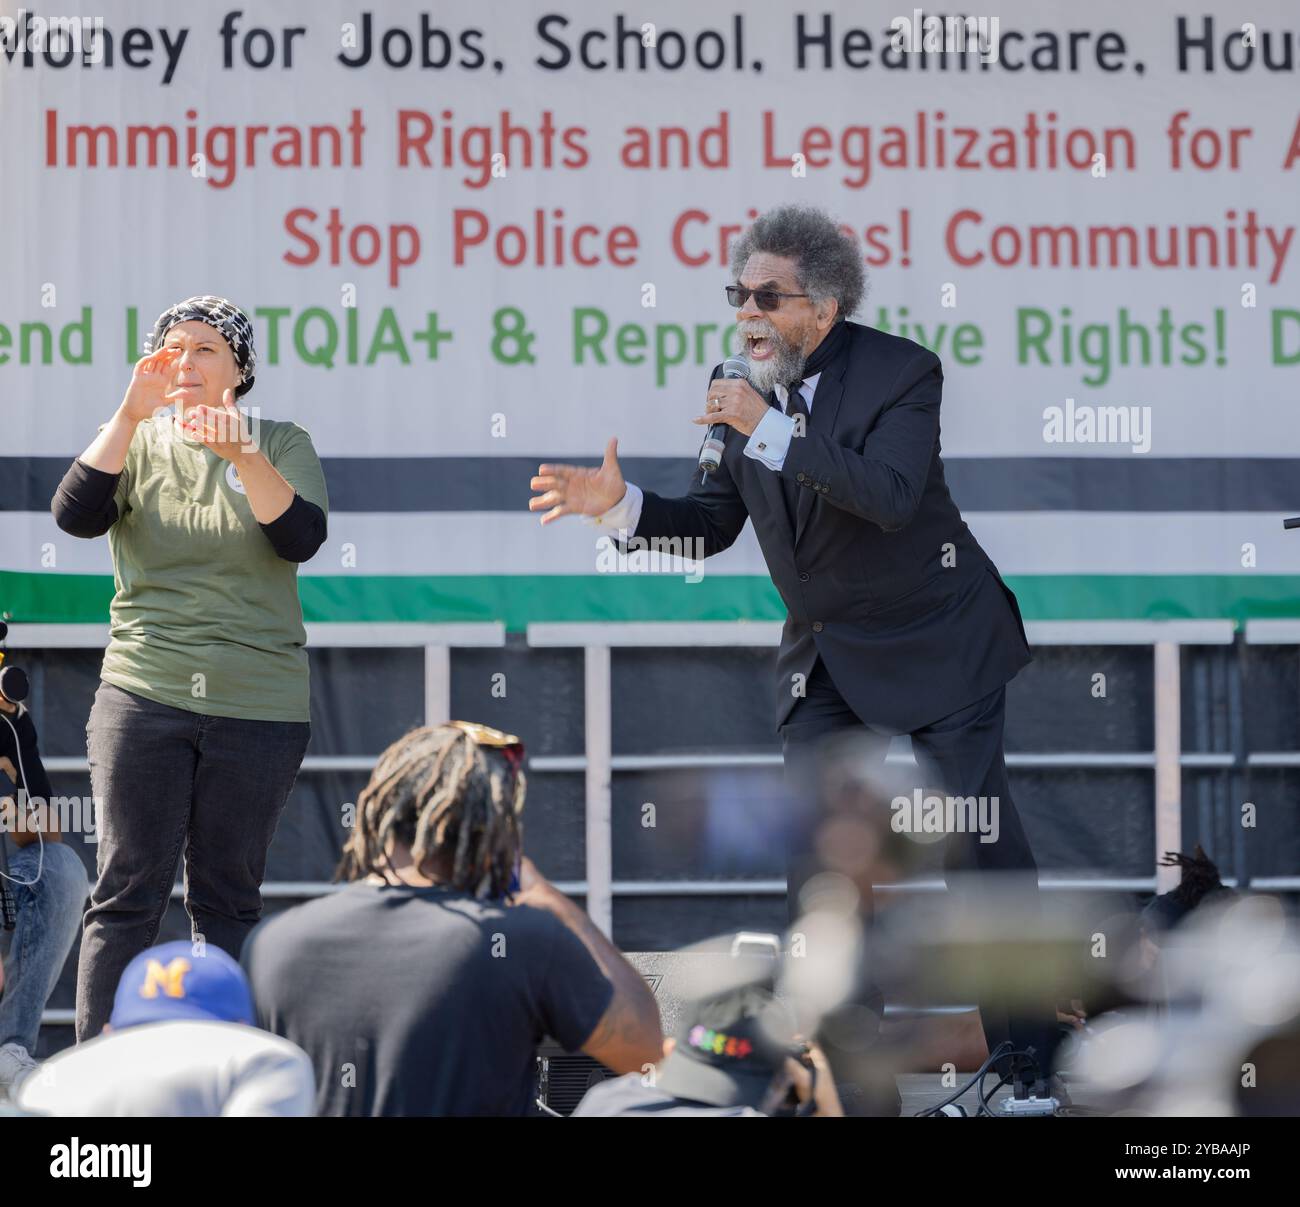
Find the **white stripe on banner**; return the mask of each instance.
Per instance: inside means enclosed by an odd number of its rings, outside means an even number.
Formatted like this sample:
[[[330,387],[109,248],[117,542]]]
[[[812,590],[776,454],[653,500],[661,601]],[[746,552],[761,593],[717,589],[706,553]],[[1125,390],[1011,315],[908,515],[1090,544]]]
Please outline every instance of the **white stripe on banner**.
[[[969,513],[968,524],[1004,574],[1274,574],[1294,572],[1300,547],[1294,534],[1283,533],[1280,516],[1272,513],[1015,513]],[[597,548],[598,533],[574,518],[540,528],[535,515],[492,512],[432,513],[336,513],[330,517],[328,543],[303,569],[303,574],[422,575],[485,575],[590,574],[612,568]],[[59,531],[49,513],[0,512],[0,570],[69,573],[112,573],[106,540],[80,540]],[[764,574],[766,568],[750,525],[734,547],[707,562],[706,574]],[[664,557],[646,567],[680,575],[688,568],[679,559]]]

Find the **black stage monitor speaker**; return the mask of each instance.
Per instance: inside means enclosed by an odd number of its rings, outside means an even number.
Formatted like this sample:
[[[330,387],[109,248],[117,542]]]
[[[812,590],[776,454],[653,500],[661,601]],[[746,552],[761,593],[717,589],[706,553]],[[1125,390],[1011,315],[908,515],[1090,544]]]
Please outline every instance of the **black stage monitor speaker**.
[[[603,1065],[582,1053],[569,1054],[548,1036],[538,1048],[537,1103],[534,1114],[547,1117],[569,1115],[591,1086],[616,1075]],[[671,1036],[675,1033],[682,1002],[691,995],[688,988],[693,972],[699,975],[707,964],[715,962],[725,953],[631,952],[624,955],[641,973],[655,995],[659,1007],[664,1035]]]

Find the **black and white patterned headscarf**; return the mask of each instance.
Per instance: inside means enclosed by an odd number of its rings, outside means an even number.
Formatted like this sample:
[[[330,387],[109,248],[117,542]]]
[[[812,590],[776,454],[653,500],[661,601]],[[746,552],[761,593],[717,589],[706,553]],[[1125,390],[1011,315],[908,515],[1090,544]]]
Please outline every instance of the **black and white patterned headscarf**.
[[[231,348],[240,372],[240,383],[234,391],[236,397],[242,397],[253,388],[256,359],[251,322],[242,310],[226,299],[209,295],[191,297],[173,306],[161,314],[145,344],[145,353],[149,354],[161,348],[167,333],[176,324],[189,321],[203,322],[219,330]]]

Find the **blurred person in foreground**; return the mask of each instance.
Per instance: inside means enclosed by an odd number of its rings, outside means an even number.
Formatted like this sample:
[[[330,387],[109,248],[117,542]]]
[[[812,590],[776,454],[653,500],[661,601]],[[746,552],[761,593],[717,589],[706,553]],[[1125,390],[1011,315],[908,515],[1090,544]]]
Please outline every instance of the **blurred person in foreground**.
[[[890,775],[876,763],[868,744],[860,735],[841,733],[820,741],[812,803],[800,806],[814,813],[811,866],[814,870],[801,888],[798,916],[792,923],[788,944],[802,955],[787,962],[783,984],[815,1038],[833,1076],[846,1116],[899,1116],[902,1104],[895,1076],[908,1065],[911,1031],[895,1030],[887,1044],[880,1042],[886,987],[894,994],[901,987],[886,980],[886,963],[898,977],[902,954],[892,946],[891,913],[901,898],[896,894],[877,895],[873,908],[863,909],[863,902],[872,900],[873,886],[894,884],[915,872],[919,847],[889,828]]]
[[[356,820],[338,873],[347,887],[266,920],[251,934],[243,952],[262,1024],[305,1048],[318,1071],[318,1113],[325,1115],[523,1115],[535,1099],[536,1047],[546,1034],[624,1074],[653,1065],[662,1052],[658,1006],[641,976],[580,909],[522,857],[523,745],[514,737],[470,722],[413,729],[383,752],[358,802]]]
[[[1163,893],[1126,925],[1113,925],[1110,964],[1119,1002],[1113,1009],[1099,1009],[1076,1059],[1077,1076],[1090,1087],[1096,1105],[1107,1112],[1164,1117],[1224,1117],[1234,1115],[1294,1115],[1300,1100],[1300,935],[1292,907],[1278,897],[1255,891],[1237,894],[1221,885],[1211,863],[1199,850],[1193,857],[1171,852],[1164,863],[1182,865],[1181,901]]]
[[[8,853],[9,883],[17,918],[0,971],[0,1098],[9,1092],[36,1067],[35,1055],[42,1013],[55,986],[79,930],[89,885],[86,869],[75,850],[62,840],[57,817],[50,807],[52,787],[40,755],[37,732],[26,704],[10,700],[0,691],[0,772],[17,788],[17,796],[0,797],[0,842],[12,841],[13,850]],[[3,672],[7,685],[22,673],[11,667]],[[26,676],[21,679],[25,696]]]
[[[1141,911],[1138,918],[1139,961],[1142,968],[1151,969],[1158,967],[1161,949],[1175,929],[1183,925],[1192,913],[1203,906],[1216,905],[1221,907],[1237,898],[1237,891],[1222,884],[1218,868],[1198,842],[1192,854],[1170,851],[1161,858],[1160,866],[1180,868],[1180,882],[1173,890],[1154,896]]]
[[[192,1117],[311,1116],[316,1089],[308,1056],[292,1044],[256,1028],[249,984],[238,964],[219,947],[209,946],[197,955],[193,942],[177,941],[150,948],[131,961],[117,986],[112,1013],[100,1036],[54,1056],[24,1080],[16,1101],[26,1112],[75,1117]]]
[[[684,1003],[676,1036],[665,1041],[663,1058],[653,1070],[604,1081],[589,1089],[571,1117],[835,1117],[843,1114],[829,1066],[820,1050],[802,1041],[791,1005],[775,995],[776,961],[719,955],[713,969],[722,974],[710,995]]]
[[[1028,1010],[1040,1019],[1052,1010],[1059,1024],[1070,1020],[1051,1003],[1058,968],[1039,951],[1038,903],[1014,890],[1006,895],[997,876],[949,876],[949,891],[939,899],[918,900],[897,892],[876,893],[874,909],[863,909],[875,887],[897,885],[925,876],[946,833],[917,831],[908,821],[912,778],[880,765],[868,736],[840,731],[818,743],[812,802],[810,875],[799,894],[800,914],[790,930],[789,951],[781,986],[830,1065],[846,1115],[895,1116],[903,1109],[896,1075],[930,1065],[935,1033],[915,1022],[892,1024],[887,1036],[881,1033],[886,993],[895,1001],[978,1001],[983,1035],[1036,1035],[1041,1042],[1034,1048],[1040,1087],[1064,1095],[1059,1079],[1049,1078],[1058,1035],[1025,1017]],[[978,1060],[956,1030],[944,1035],[957,1068]],[[995,1064],[1000,1076],[1034,1072],[1025,1059],[1005,1052]],[[987,970],[973,977],[971,961]],[[962,958],[950,966],[946,958],[955,953]]]

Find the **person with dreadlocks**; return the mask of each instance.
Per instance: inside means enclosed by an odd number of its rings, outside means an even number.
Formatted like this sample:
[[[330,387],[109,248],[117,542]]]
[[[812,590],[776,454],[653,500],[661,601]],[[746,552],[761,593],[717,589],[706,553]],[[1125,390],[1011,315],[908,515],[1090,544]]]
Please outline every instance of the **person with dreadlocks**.
[[[61,530],[87,539],[107,534],[115,577],[109,640],[87,726],[87,754],[99,821],[96,883],[83,922],[77,986],[77,1042],[95,1038],[109,1018],[120,977],[133,958],[156,941],[182,849],[192,938],[218,947],[237,959],[245,937],[262,914],[261,886],[270,844],[310,740],[309,669],[297,582],[298,564],[313,556],[325,539],[327,500],[323,470],[309,434],[295,423],[244,414],[235,404],[253,388],[256,361],[248,315],[225,298],[203,295],[177,303],[159,316],[118,409],[66,473],[50,505]]]
[[[1183,923],[1187,916],[1206,902],[1223,904],[1236,898],[1236,892],[1222,883],[1217,867],[1198,842],[1193,853],[1167,851],[1160,862],[1160,866],[1180,868],[1180,882],[1173,890],[1153,897],[1140,912],[1138,922],[1142,964],[1152,966],[1171,933]]]
[[[526,785],[519,739],[470,722],[414,729],[383,751],[357,803],[355,822],[336,875],[346,887],[263,921],[248,937],[242,959],[252,985],[259,1025],[308,1051],[317,1075],[317,1114],[336,1116],[522,1115],[532,1107],[537,1044],[548,1034],[570,1051],[581,1050],[620,1074],[644,1070],[662,1057],[659,1009],[643,978],[577,906],[547,881],[522,853],[522,814]]]

